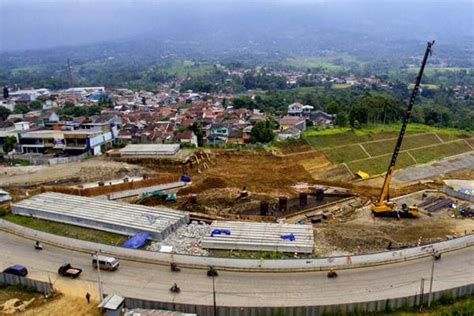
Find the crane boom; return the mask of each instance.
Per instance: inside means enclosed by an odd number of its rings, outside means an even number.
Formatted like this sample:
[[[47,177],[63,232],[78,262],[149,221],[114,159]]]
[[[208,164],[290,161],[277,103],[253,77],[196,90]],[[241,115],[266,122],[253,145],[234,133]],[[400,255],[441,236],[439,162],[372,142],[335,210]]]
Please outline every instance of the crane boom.
[[[393,206],[387,202],[389,195],[389,189],[392,178],[392,174],[397,160],[402,143],[406,130],[408,122],[410,118],[416,96],[419,90],[420,85],[425,66],[428,58],[431,54],[434,41],[427,43],[427,47],[424,55],[420,69],[411,95],[405,115],[402,122],[402,126],[394,150],[384,181],[378,200],[372,206],[372,210],[375,214],[389,212],[393,211]]]

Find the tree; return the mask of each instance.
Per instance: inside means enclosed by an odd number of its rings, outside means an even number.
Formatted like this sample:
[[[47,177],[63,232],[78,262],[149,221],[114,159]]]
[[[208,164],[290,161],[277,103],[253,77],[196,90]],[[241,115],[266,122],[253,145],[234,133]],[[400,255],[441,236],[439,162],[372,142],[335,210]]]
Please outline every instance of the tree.
[[[39,100],[35,100],[31,102],[28,107],[29,107],[30,110],[41,110],[42,108],[42,102]]]
[[[330,103],[326,105],[326,109],[327,113],[332,114],[337,114],[339,110],[339,106],[337,102],[333,101],[330,102]]]
[[[3,152],[8,154],[10,152],[15,148],[15,144],[17,143],[16,137],[12,136],[7,136],[4,141],[3,148]]]
[[[237,109],[242,108],[252,109],[256,108],[256,105],[254,101],[248,96],[244,96],[239,98],[234,98],[232,101],[233,106]]]
[[[250,141],[253,143],[259,142],[260,143],[266,143],[270,142],[274,139],[275,135],[273,131],[274,127],[274,123],[268,120],[267,120],[265,121],[258,121],[252,128]]]
[[[29,107],[23,104],[17,104],[19,105],[15,105],[14,112],[16,114],[25,114],[29,112],[30,111]]]
[[[201,126],[199,123],[195,122],[190,127],[191,130],[193,131],[197,138],[198,142],[198,146],[203,146],[204,142],[204,136],[205,136]]]
[[[0,118],[1,120],[5,120],[11,113],[12,112],[8,109],[2,106],[0,106]]]
[[[338,113],[335,118],[334,123],[336,126],[343,127],[347,126],[348,120],[347,114],[343,112],[339,113]]]

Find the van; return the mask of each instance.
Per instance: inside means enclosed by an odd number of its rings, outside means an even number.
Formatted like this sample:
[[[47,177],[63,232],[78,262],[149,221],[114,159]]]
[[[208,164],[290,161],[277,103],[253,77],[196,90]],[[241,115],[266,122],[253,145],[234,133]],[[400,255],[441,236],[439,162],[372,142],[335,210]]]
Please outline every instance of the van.
[[[93,255],[92,258],[92,264],[93,268],[97,269],[97,265],[102,270],[114,271],[118,269],[119,265],[119,260],[113,257],[109,257],[101,255]]]

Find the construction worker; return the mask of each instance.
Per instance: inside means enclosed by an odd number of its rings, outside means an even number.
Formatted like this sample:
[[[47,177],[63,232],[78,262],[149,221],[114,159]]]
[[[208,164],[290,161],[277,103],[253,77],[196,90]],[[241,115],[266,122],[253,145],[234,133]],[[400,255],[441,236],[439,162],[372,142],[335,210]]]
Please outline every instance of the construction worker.
[[[240,193],[240,197],[238,198],[243,199],[248,199],[249,194],[247,190],[246,186],[243,186]]]

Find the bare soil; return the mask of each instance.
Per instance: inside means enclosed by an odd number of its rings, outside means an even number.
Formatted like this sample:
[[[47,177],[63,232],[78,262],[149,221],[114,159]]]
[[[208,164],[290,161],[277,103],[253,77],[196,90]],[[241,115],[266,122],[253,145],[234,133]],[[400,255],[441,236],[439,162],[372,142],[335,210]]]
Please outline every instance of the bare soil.
[[[116,162],[100,158],[92,158],[85,161],[65,164],[33,166],[15,167],[9,167],[3,168],[0,174],[0,187],[14,186],[27,187],[35,187],[40,184],[73,184],[83,182],[90,182],[118,178],[128,175],[133,176],[142,174],[146,170],[142,167],[125,163]]]

